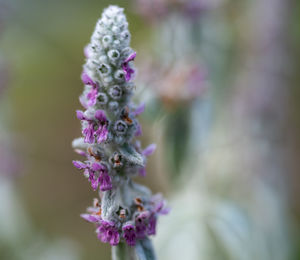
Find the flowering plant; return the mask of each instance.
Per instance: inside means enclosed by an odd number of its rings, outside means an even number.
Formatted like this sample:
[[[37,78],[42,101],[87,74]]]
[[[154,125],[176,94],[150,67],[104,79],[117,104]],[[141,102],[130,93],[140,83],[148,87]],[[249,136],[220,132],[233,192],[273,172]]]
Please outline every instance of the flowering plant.
[[[132,81],[135,71],[132,62],[137,54],[129,47],[130,39],[130,34],[128,30],[128,24],[122,8],[115,6],[109,6],[103,13],[101,18],[97,23],[90,42],[86,47],[84,51],[86,59],[81,78],[85,86],[83,93],[80,97],[80,101],[85,111],[77,110],[77,118],[81,121],[83,137],[75,139],[72,144],[76,152],[85,158],[83,161],[73,161],[74,166],[83,171],[84,176],[87,177],[93,189],[98,190],[100,199],[95,199],[92,207],[88,208],[87,213],[80,215],[86,220],[95,224],[98,239],[105,243],[109,243],[113,246],[120,245],[114,250],[113,256],[115,260],[121,249],[121,255],[133,253],[139,259],[156,259],[148,236],[156,234],[156,222],[159,215],[169,213],[160,194],[153,197],[149,189],[132,181],[132,177],[139,175],[145,176],[146,172],[145,168],[147,157],[153,153],[156,147],[153,143],[146,148],[142,150],[140,142],[134,139],[142,134],[141,127],[136,117],[144,111],[144,104],[136,106],[130,100],[135,86]]]

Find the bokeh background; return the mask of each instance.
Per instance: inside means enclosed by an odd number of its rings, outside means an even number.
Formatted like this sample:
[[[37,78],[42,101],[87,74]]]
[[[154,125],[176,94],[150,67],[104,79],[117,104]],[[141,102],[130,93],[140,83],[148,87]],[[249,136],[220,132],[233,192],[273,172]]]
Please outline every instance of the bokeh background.
[[[295,0],[185,0],[76,1],[66,0],[0,0],[0,259],[110,259],[110,247],[97,241],[93,227],[78,217],[96,195],[71,163],[76,156],[71,148],[71,141],[80,135],[80,126],[74,111],[80,107],[78,98],[83,88],[80,77],[84,61],[83,50],[104,7],[114,3],[125,8],[132,36],[132,46],[138,54],[135,64],[139,71],[136,78],[136,100],[147,102],[146,111],[140,118],[143,128],[142,144],[158,143],[158,150],[149,160],[147,177],[138,181],[151,187],[154,192],[162,192],[168,199],[172,208],[170,215],[161,220],[157,236],[154,241],[160,259],[237,259],[279,260],[300,259],[300,116],[300,72],[300,2]]]

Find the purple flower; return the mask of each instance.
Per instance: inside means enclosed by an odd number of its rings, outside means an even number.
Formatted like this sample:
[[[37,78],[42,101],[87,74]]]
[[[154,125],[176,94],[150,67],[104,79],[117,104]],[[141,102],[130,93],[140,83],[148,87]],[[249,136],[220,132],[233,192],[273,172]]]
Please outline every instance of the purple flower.
[[[98,137],[97,142],[100,143],[103,141],[105,141],[107,138],[108,133],[107,124],[107,119],[105,115],[104,111],[100,110],[97,110],[95,113],[95,117],[99,122],[100,124],[98,129],[96,130],[95,135]]]
[[[143,113],[145,109],[145,103],[142,103],[132,112],[133,116],[137,116]]]
[[[102,110],[97,110],[95,113],[95,118],[97,119],[101,122],[103,122],[107,120],[105,114],[106,113]]]
[[[100,183],[100,190],[103,191],[110,190],[112,187],[111,178],[108,174],[108,172],[106,166],[102,164],[98,163],[93,163],[90,172],[91,172],[90,174],[92,187],[95,191],[98,187]],[[96,172],[99,172],[99,177],[96,177],[94,173]]]
[[[112,189],[112,185],[111,178],[108,174],[108,171],[106,166],[100,163],[93,163],[91,166],[87,164],[83,163],[79,161],[73,161],[74,166],[79,169],[85,169],[84,173],[87,175],[91,184],[91,186],[95,191],[98,187],[100,183],[100,191],[104,191]]]
[[[123,233],[124,231],[123,236],[126,242],[129,246],[135,246],[136,242],[136,237],[137,237],[134,229],[134,225],[133,225],[129,223],[127,224],[126,224],[122,227]]]
[[[108,172],[106,168],[107,167],[103,167],[106,169],[102,169],[100,172],[99,178],[100,186],[100,190],[102,191],[106,191],[112,189],[112,185],[111,178],[108,174]]]
[[[156,227],[157,219],[155,215],[155,214],[152,213],[149,218],[147,233],[149,235],[155,235],[156,233]]]
[[[146,175],[146,168],[144,167],[139,170],[139,175],[143,177],[147,176]]]
[[[98,109],[95,113],[95,119],[91,119],[86,117],[82,111],[78,110],[77,113],[77,118],[81,120],[89,122],[86,128],[84,128],[82,132],[85,137],[84,141],[87,143],[93,144],[95,141],[95,137],[97,138],[97,142],[100,143],[106,140],[107,139],[108,131],[107,126],[108,122],[106,117],[104,111]]]
[[[76,168],[81,169],[86,169],[88,166],[85,164],[79,161],[73,161],[73,164]]]
[[[87,155],[87,153],[82,150],[78,149],[74,149],[75,152],[80,155],[86,157]]]
[[[118,230],[115,226],[113,222],[109,221],[101,220],[100,226],[98,227],[96,231],[98,234],[98,239],[105,243],[110,243],[110,245],[114,246],[118,244],[120,240],[120,236]]]
[[[93,163],[91,167],[93,171],[103,171],[101,170],[106,169],[105,166],[101,165],[103,164],[97,163]]]
[[[156,147],[156,144],[151,144],[143,150],[142,153],[144,156],[149,156],[153,154],[156,149],[157,145]]]
[[[156,149],[156,144],[151,144],[143,150],[142,153],[145,156],[149,156],[153,154]],[[147,176],[146,175],[146,168],[144,167],[139,170],[139,175],[143,177]]]
[[[128,56],[128,59],[127,57],[122,65],[122,68],[125,74],[125,79],[126,81],[130,81],[133,73],[134,73],[134,69],[133,69],[129,66],[129,62],[134,60],[136,56],[136,52],[133,52],[132,54]]]
[[[101,205],[99,203],[98,199],[94,199],[93,207],[90,207],[87,209],[88,213],[82,214],[80,216],[87,221],[93,223],[100,223],[101,219]]]
[[[77,109],[76,114],[77,118],[80,120],[87,120],[87,118],[82,111],[78,110]]]
[[[148,211],[144,211],[140,213],[139,214],[135,220],[136,232],[137,238],[141,239],[145,237],[146,236],[147,226],[147,220],[149,216],[149,212]]]
[[[151,202],[152,202],[154,206],[153,207],[153,212],[154,212],[161,215],[165,215],[169,213],[171,209],[166,206],[166,202],[163,198],[161,194],[157,194],[153,196],[152,195]]]
[[[87,99],[89,100],[87,104],[89,106],[93,106],[95,105],[97,100],[98,90],[97,88],[94,89],[93,87],[90,92],[87,95]]]
[[[137,128],[135,134],[136,138],[137,137],[142,135],[142,128],[140,124],[138,123],[136,127]]]
[[[84,70],[81,75],[82,82],[86,85],[90,85],[94,87],[97,87],[97,83],[94,82],[88,75]]]
[[[96,103],[98,91],[98,84],[91,79],[85,71],[84,70],[81,76],[82,81],[85,85],[89,85],[93,87],[92,88],[89,93],[88,91],[86,98],[88,99],[87,107],[88,106],[94,106]],[[84,103],[84,100],[81,99],[81,103]],[[86,104],[83,104],[84,107],[86,107]]]
[[[82,132],[85,137],[85,139],[84,139],[86,143],[90,143],[90,144],[94,143],[94,126],[92,122],[89,122],[88,126],[84,129],[83,130]]]
[[[100,183],[100,190],[103,191],[110,190],[112,187],[111,178],[108,174],[108,171],[106,166],[100,163],[93,163],[89,171],[89,179],[91,183],[93,189],[96,190]],[[98,177],[94,174],[97,172],[99,177]]]
[[[87,221],[93,223],[99,223],[101,221],[101,217],[100,215],[86,214],[81,214],[80,216]]]
[[[91,184],[91,188],[92,186],[93,190],[97,190],[97,189],[99,185],[99,178],[96,177],[98,176],[95,176],[94,172],[90,170],[89,173],[89,180]]]

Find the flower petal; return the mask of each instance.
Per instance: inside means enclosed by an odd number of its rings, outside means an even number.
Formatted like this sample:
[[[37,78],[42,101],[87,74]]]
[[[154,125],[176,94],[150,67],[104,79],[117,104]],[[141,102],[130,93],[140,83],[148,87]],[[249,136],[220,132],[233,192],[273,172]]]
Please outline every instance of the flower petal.
[[[155,144],[151,144],[143,150],[142,154],[145,156],[149,156],[153,154],[156,149],[157,145]]]

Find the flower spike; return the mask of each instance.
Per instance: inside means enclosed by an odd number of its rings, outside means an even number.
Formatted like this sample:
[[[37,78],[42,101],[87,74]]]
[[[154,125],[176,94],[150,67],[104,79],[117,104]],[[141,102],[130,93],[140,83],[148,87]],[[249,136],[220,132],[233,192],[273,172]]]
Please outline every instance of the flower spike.
[[[132,177],[145,174],[145,170],[147,158],[157,149],[155,144],[149,145],[146,149],[142,149],[139,142],[134,139],[141,134],[141,127],[136,117],[144,111],[145,104],[137,106],[130,101],[134,88],[132,81],[135,70],[132,63],[137,54],[130,47],[130,34],[128,30],[128,24],[122,8],[115,6],[109,6],[103,13],[101,18],[97,23],[90,42],[84,49],[86,60],[81,77],[84,87],[80,100],[85,110],[76,110],[76,116],[81,121],[83,137],[73,140],[73,147],[80,156],[86,158],[81,161],[73,161],[74,166],[79,170],[83,171],[83,175],[88,179],[93,190],[98,190],[101,198],[101,204],[95,198],[93,206],[88,208],[87,213],[80,216],[84,219],[96,225],[96,232],[99,240],[114,246],[124,243],[131,247],[139,247],[138,253],[142,244],[148,244],[148,236],[156,234],[156,225],[158,216],[167,212],[164,201],[161,197],[153,196],[147,188],[133,182]]]

